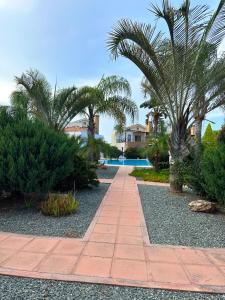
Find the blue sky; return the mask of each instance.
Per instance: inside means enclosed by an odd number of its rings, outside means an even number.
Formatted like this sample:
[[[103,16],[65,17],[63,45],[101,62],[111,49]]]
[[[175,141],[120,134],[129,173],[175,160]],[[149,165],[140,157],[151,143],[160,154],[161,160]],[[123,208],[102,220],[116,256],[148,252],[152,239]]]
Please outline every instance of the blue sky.
[[[138,105],[144,101],[143,96],[140,90],[142,75],[138,69],[129,61],[122,58],[116,61],[112,61],[106,47],[108,33],[120,18],[129,18],[154,24],[155,18],[147,10],[152,2],[148,0],[50,0],[0,0],[0,26],[1,30],[0,39],[0,104],[8,104],[10,92],[14,89],[14,76],[30,68],[36,68],[44,74],[53,86],[56,78],[60,87],[72,85],[78,86],[87,85],[95,85],[100,79],[102,75],[120,75],[128,79],[132,88],[132,97]],[[108,118],[100,118],[100,129],[105,138],[110,141],[114,122]],[[212,127],[218,129],[224,120],[224,113],[215,110],[208,118],[217,123]],[[144,124],[146,110],[140,110],[139,122]],[[203,1],[212,8],[215,7],[215,0]],[[192,5],[202,3],[202,1],[193,0]],[[163,24],[157,25],[164,30]],[[155,3],[160,3],[160,1],[151,1]],[[172,3],[181,3],[177,0]]]

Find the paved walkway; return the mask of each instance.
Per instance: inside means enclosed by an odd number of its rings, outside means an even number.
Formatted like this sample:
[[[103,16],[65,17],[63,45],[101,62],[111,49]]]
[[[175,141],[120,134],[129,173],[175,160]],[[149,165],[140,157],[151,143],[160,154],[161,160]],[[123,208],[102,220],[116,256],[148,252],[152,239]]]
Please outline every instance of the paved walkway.
[[[0,274],[22,276],[38,278],[109,284],[179,290],[225,293],[225,249],[203,249],[155,245],[150,244],[142,209],[141,203],[135,178],[128,176],[131,169],[127,168],[120,168],[100,206],[86,234],[83,239],[55,238],[39,237],[4,233],[0,233]]]

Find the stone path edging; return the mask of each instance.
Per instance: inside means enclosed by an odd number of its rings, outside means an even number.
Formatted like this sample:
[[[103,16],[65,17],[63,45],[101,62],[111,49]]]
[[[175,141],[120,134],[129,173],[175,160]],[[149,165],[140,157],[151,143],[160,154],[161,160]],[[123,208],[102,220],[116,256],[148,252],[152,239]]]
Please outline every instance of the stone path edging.
[[[150,243],[137,186],[138,181],[133,177],[127,176],[132,169],[121,167],[113,180],[106,182],[111,184],[91,224],[83,239],[58,238],[54,237],[40,237],[0,232],[0,274],[6,275],[21,276],[44,279],[49,279],[120,285],[141,287],[216,293],[225,293],[225,249],[208,249],[172,246],[154,245]]]

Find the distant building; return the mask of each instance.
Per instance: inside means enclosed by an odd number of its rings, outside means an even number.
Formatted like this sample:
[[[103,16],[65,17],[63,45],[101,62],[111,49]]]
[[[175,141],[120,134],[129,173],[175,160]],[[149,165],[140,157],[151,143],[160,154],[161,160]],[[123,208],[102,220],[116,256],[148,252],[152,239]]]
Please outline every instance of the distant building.
[[[120,133],[115,130],[113,131],[112,138],[112,145],[123,151],[130,147],[136,148],[134,147],[140,148],[145,146],[147,136],[148,136],[150,130],[149,125],[146,125],[137,124],[126,127],[123,133]]]
[[[84,118],[83,119],[77,120],[68,124],[66,128],[63,130],[70,136],[79,136],[85,139],[86,138],[88,137],[88,119]],[[95,138],[100,139],[104,139],[103,135],[100,135],[99,132],[99,116],[96,116],[95,119]]]

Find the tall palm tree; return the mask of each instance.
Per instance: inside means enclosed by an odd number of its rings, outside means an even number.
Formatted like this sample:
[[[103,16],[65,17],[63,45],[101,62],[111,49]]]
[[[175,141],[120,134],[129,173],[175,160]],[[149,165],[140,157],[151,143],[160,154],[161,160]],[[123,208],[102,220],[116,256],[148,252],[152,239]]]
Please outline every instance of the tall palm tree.
[[[181,169],[184,158],[189,154],[188,145],[188,129],[193,125],[196,102],[196,88],[194,82],[195,77],[198,72],[198,64],[205,50],[205,44],[212,44],[216,49],[224,37],[225,33],[224,19],[225,17],[225,0],[220,0],[218,7],[213,14],[209,13],[208,7],[199,5],[191,8],[189,0],[184,0],[182,5],[177,9],[171,6],[168,0],[163,0],[161,8],[157,6],[152,6],[151,10],[155,16],[162,20],[166,23],[169,35],[165,38],[161,32],[156,33],[156,29],[150,25],[131,21],[126,19],[120,21],[110,34],[108,45],[110,52],[115,59],[119,56],[123,56],[131,60],[142,72],[148,81],[157,98],[157,100],[163,108],[171,124],[171,132],[169,140],[170,156],[170,186],[172,191],[177,192],[182,192],[183,181]],[[167,47],[165,52],[165,43]]]
[[[142,89],[146,98],[148,96],[151,98],[140,105],[140,108],[145,108],[149,109],[149,113],[145,116],[148,118],[148,121],[150,116],[152,117],[153,125],[153,133],[156,138],[158,135],[159,124],[162,123],[159,121],[163,121],[163,118],[166,118],[166,114],[163,110],[163,108],[158,101],[157,97],[158,96],[154,95],[154,92],[149,84],[148,80],[146,80],[146,79],[142,81]]]
[[[84,96],[84,92],[75,87],[71,87],[60,89],[55,85],[54,91],[52,91],[51,86],[43,75],[38,71],[32,69],[15,78],[18,88],[18,90],[12,93],[11,98],[12,105],[15,106],[26,109],[27,113],[38,118],[54,129],[62,131],[68,124],[83,108],[87,106],[87,101]]]
[[[126,114],[133,120],[138,116],[138,109],[136,104],[130,99],[131,93],[130,85],[127,80],[121,77],[116,76],[112,76],[106,77],[103,76],[99,83],[94,87],[84,87],[80,89],[85,95],[86,99],[90,103],[80,113],[88,118],[88,137],[90,144],[91,144],[95,137],[95,128],[96,130],[95,119],[100,115],[106,115],[113,118],[117,123],[123,125],[126,121]],[[89,159],[93,161],[94,159],[94,152],[92,147],[89,147]]]

